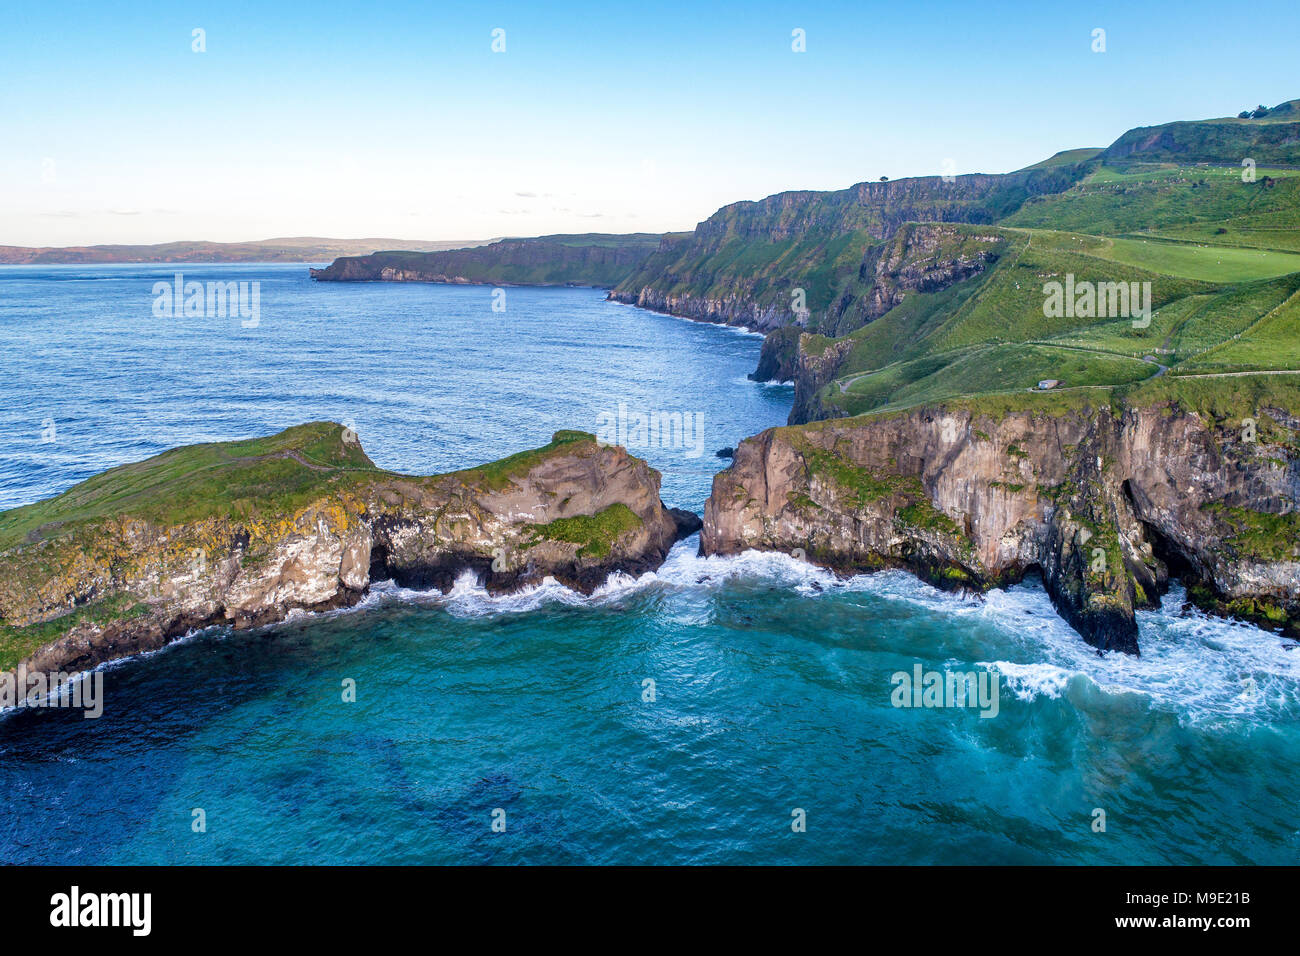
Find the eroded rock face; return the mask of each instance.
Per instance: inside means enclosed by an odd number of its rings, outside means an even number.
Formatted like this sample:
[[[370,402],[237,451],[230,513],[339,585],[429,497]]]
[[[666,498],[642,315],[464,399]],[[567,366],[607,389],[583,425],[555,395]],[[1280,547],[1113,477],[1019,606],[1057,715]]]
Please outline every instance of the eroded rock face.
[[[825,408],[819,398],[822,389],[835,378],[845,358],[853,347],[852,341],[846,338],[828,341],[820,350],[814,351],[808,348],[810,337],[801,334],[798,341],[794,363],[795,396],[788,419],[789,424],[800,424],[843,415],[842,410]]]
[[[948,224],[917,223],[904,226],[888,242],[868,247],[859,270],[856,282],[848,284],[829,310],[818,330],[829,336],[842,336],[885,315],[912,294],[938,292],[983,272],[998,260],[1005,244],[1005,236],[998,231],[961,228]]]
[[[792,191],[722,207],[687,236],[665,235],[658,249],[612,290],[611,299],[693,319],[769,331],[790,325],[815,327],[826,321],[842,334],[868,320],[876,258],[893,256],[899,251],[889,244],[897,232],[912,230],[917,223],[990,225],[1014,211],[1030,197],[1063,192],[1086,173],[1081,165],[1073,165],[998,175],[979,174],[860,183],[846,189],[826,192]],[[915,276],[900,275],[900,283],[955,282],[963,270],[983,268],[980,257],[961,252],[948,278],[941,276],[947,267],[924,268]],[[879,308],[891,294],[882,286],[874,308]],[[931,253],[918,249],[904,255],[923,259]],[[802,289],[801,306],[793,298]]]
[[[4,623],[19,626],[57,622],[66,614],[71,620],[65,635],[36,650],[26,661],[28,671],[80,671],[117,658],[157,648],[195,628],[217,624],[246,628],[276,622],[295,609],[322,610],[355,604],[369,585],[370,536],[355,510],[335,502],[320,502],[291,517],[263,544],[253,544],[254,533],[241,519],[221,519],[165,528],[137,521],[110,523],[95,533],[92,544],[69,548],[56,538],[36,546],[49,552],[50,577],[29,578],[30,570],[6,582],[2,592]],[[119,605],[105,620],[75,621],[75,610],[109,600]]]
[[[593,440],[577,443],[564,454],[549,456],[502,485],[487,487],[449,475],[427,486],[399,483],[378,489],[367,508],[374,549],[370,571],[375,578],[391,578],[403,586],[448,588],[466,568],[478,572],[488,590],[501,591],[538,583],[547,575],[588,594],[616,570],[637,574],[658,567],[677,538],[677,522],[659,501],[659,474],[643,461],[614,446],[600,446]],[[616,537],[606,549],[601,541],[589,545],[550,536],[546,529],[604,515]],[[569,537],[582,537],[582,529],[575,524]],[[621,523],[610,511],[619,509]]]
[[[804,334],[793,339],[793,348],[781,341],[773,347],[793,371],[795,398],[788,422],[798,424],[845,415],[844,410],[822,401],[822,389],[838,375],[855,342],[844,336],[885,316],[912,295],[940,292],[987,272],[1008,250],[1008,234],[1002,230],[940,223],[914,223],[903,226],[887,243],[867,247],[856,279],[847,283],[815,331],[824,338]]]
[[[1172,571],[1184,577],[1200,604],[1296,632],[1300,617],[1300,541],[1258,532],[1250,515],[1291,516],[1300,486],[1300,468],[1289,446],[1242,441],[1239,434],[1170,407],[1110,409],[1104,406],[1048,415],[1022,410],[996,416],[962,408],[923,408],[901,413],[770,430],[741,444],[732,467],[717,476],[705,512],[702,549],[706,554],[731,554],[750,548],[802,552],[814,562],[846,572],[902,566],[941,586],[986,590],[1040,571],[1057,611],[1097,649],[1139,652],[1134,609],[1157,604]]]
[[[311,493],[284,501],[241,499],[198,520],[169,523],[124,512],[88,522],[53,522],[0,554],[0,622],[6,642],[36,643],[26,658],[27,671],[74,671],[159,646],[193,628],[216,624],[245,628],[276,622],[295,609],[318,610],[355,604],[375,580],[391,578],[406,586],[447,588],[465,570],[475,572],[495,592],[532,585],[548,576],[588,593],[615,571],[638,573],[658,567],[679,535],[680,519],[661,505],[658,472],[620,447],[603,446],[584,433],[561,432],[549,446],[475,469],[429,478],[400,476],[374,468],[345,429],[326,423],[310,435],[309,453],[281,452],[260,458],[232,455],[223,465],[241,472],[273,465],[278,481],[315,481]],[[320,465],[320,457],[338,443],[339,458]],[[124,468],[149,471],[152,461]],[[116,480],[112,471],[90,482]],[[0,518],[22,517],[21,508]]]
[[[768,332],[764,339],[757,368],[749,377],[758,382],[792,382],[796,374],[799,352],[799,340],[802,330],[796,326],[788,326]]]
[[[647,286],[633,294],[615,290],[608,296],[611,300],[632,304],[650,310],[704,322],[734,326],[759,331],[769,331],[786,326],[797,319],[785,302],[772,304],[756,302],[748,288],[738,288],[721,295],[712,296],[673,292]],[[749,285],[738,280],[737,286]]]

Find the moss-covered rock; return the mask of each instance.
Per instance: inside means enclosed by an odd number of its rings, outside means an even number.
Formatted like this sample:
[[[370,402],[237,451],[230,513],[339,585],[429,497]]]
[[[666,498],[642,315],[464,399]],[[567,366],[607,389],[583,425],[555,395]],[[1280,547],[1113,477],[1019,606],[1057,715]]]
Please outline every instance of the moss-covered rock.
[[[462,471],[432,477],[402,476],[374,467],[352,431],[332,423],[311,423],[264,438],[180,448],[94,477],[47,501],[0,513],[0,669],[26,659],[30,670],[78,669],[155,646],[191,628],[213,624],[247,627],[277,621],[294,608],[318,609],[355,603],[374,579],[391,578],[404,585],[446,588],[465,570],[478,573],[489,590],[506,590],[539,582],[548,575],[588,592],[613,571],[641,572],[659,565],[678,533],[678,522],[659,501],[659,474],[621,448],[602,446],[587,432],[558,431],[545,446]]]
[[[717,476],[706,510],[702,546],[706,553],[733,553],[749,548],[802,552],[816,562],[845,572],[904,566],[937,585],[981,589],[1008,584],[1038,570],[1059,613],[1088,641],[1102,650],[1138,650],[1135,609],[1154,606],[1173,575],[1185,578],[1201,606],[1293,632],[1300,621],[1300,535],[1296,508],[1300,463],[1294,444],[1300,421],[1278,410],[1269,430],[1243,436],[1239,421],[1209,418],[1168,401],[1097,406],[1077,395],[1063,401],[1027,394],[991,402],[962,401],[769,430],[739,445],[732,467]]]

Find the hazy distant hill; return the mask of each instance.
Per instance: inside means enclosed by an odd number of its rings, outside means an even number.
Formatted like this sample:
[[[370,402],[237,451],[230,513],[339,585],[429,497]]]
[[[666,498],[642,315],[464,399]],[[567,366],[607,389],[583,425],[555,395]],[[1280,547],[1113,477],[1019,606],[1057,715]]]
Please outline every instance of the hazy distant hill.
[[[184,262],[295,262],[331,260],[340,256],[364,255],[381,250],[437,251],[466,248],[484,244],[493,240],[467,240],[437,241],[378,238],[346,239],[311,237],[288,237],[255,241],[227,243],[204,241],[185,241],[148,245],[105,245],[62,247],[34,247],[0,246],[0,264],[42,264]]]

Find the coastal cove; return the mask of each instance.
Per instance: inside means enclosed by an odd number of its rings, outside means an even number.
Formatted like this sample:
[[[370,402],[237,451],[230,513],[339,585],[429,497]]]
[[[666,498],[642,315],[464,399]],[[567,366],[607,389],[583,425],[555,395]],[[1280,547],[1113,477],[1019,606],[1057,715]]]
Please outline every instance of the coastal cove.
[[[0,833],[0,861],[41,859],[50,832],[60,832],[67,863],[417,862],[1289,862],[1300,847],[1300,835],[1288,813],[1300,790],[1300,649],[1285,637],[1188,608],[1176,581],[1160,607],[1136,610],[1144,657],[1097,656],[1056,613],[1037,578],[974,597],[940,591],[899,570],[843,577],[779,553],[700,557],[694,536],[676,544],[657,571],[613,577],[588,595],[551,581],[500,595],[465,574],[446,593],[379,582],[355,605],[248,630],[205,629],[156,652],[104,666],[104,716],[37,708],[0,716],[0,782],[9,796]],[[628,448],[662,473],[662,503],[701,512],[722,459],[712,454],[787,420],[793,389],[749,381],[762,342],[755,336],[606,301],[600,290],[510,287],[497,313],[489,286],[311,283],[303,266],[185,266],[187,278],[260,282],[260,322],[152,314],[152,289],[174,266],[0,268],[0,337],[13,361],[4,372],[0,469],[5,509],[45,498],[103,470],[181,445],[266,435],[305,421],[337,421],[356,434],[377,466],[408,475],[452,471],[543,445],[560,429],[597,430],[633,416],[692,422],[691,439]],[[891,674],[924,667],[980,672],[1001,682],[997,721],[970,711],[900,711],[891,705]],[[512,822],[504,835],[487,827],[497,809]],[[793,810],[807,811],[808,832],[790,831]],[[1106,833],[1090,827],[1097,807],[1113,822]],[[206,833],[191,830],[193,809],[205,810]]]
[[[788,417],[792,389],[747,381],[762,340],[756,336],[607,302],[600,289],[508,288],[503,312],[493,311],[492,287],[419,284],[321,284],[310,281],[307,265],[186,265],[16,266],[0,268],[0,339],[11,360],[1,372],[4,434],[0,438],[0,509],[46,498],[100,471],[187,444],[261,436],[310,421],[337,421],[352,428],[377,466],[411,474],[434,474],[491,461],[546,442],[556,430],[572,428],[595,433],[624,406],[631,415],[690,413],[698,417],[705,454],[688,456],[691,448],[630,447],[664,475],[664,503],[701,511],[715,471],[726,464],[712,454]],[[238,316],[156,318],[154,283],[173,282],[178,271],[189,281],[260,281],[260,323],[244,329]]]

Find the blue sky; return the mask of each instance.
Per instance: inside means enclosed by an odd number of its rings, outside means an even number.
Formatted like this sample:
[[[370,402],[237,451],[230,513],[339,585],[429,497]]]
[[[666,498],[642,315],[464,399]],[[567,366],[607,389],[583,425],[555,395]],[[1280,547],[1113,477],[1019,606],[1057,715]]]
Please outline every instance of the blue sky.
[[[0,46],[0,244],[54,245],[307,235],[458,239],[565,232],[686,230],[726,203],[795,188],[837,189],[865,179],[940,173],[949,158],[958,172],[1009,171],[1074,146],[1105,145],[1131,126],[1227,114],[1300,96],[1294,57],[1300,6],[1295,3],[1087,3],[1052,8],[1042,3],[920,3],[510,4],[378,3],[22,4],[6,0]],[[1106,30],[1106,53],[1091,51],[1093,29]],[[806,31],[806,53],[790,50],[795,27]],[[505,53],[490,50],[494,28],[505,29]],[[206,53],[192,52],[193,29],[205,30]]]

